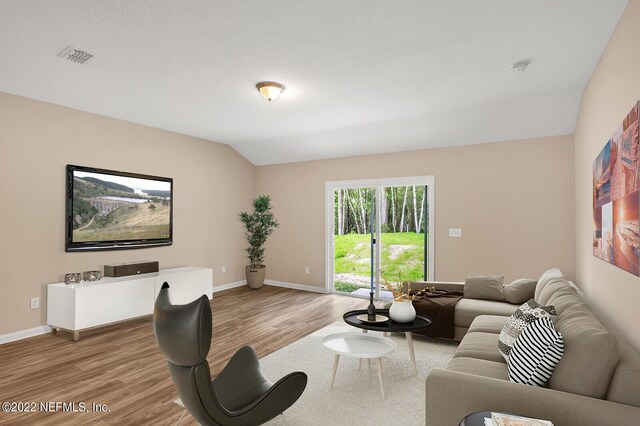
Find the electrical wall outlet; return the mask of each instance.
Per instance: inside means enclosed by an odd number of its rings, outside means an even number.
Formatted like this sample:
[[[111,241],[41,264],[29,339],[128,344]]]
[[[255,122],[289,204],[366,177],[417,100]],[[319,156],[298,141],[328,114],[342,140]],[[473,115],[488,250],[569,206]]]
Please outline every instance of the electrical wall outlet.
[[[305,274],[309,274],[310,273],[310,269],[307,265],[307,267],[305,267]]]
[[[39,309],[39,297],[34,297],[36,298],[31,298],[30,303],[31,310],[32,309]]]
[[[226,266],[222,266],[221,269],[221,271],[223,274],[226,273]]]
[[[462,236],[462,232],[461,228],[449,228],[449,236],[452,237],[461,238]]]

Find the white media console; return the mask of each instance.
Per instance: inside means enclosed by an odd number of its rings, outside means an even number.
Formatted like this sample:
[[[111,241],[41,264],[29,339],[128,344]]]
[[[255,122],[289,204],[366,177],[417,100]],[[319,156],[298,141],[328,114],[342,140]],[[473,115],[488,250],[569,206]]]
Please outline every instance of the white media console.
[[[47,289],[47,322],[54,333],[59,329],[65,329],[73,332],[74,340],[78,340],[81,330],[152,314],[156,297],[165,281],[170,285],[170,296],[172,304],[185,304],[205,295],[211,300],[213,291],[212,268],[181,267],[160,270],[160,272],[114,278],[106,277],[101,280],[69,285],[62,283],[48,284]]]

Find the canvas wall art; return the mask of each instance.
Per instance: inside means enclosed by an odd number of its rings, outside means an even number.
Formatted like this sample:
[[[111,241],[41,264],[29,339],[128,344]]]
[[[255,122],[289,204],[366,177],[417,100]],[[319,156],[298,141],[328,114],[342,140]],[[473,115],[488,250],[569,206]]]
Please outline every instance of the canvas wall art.
[[[640,219],[639,162],[640,158],[639,119],[640,101],[636,103],[596,158],[593,165],[593,219],[594,223],[593,246],[593,254],[597,257],[640,277]]]

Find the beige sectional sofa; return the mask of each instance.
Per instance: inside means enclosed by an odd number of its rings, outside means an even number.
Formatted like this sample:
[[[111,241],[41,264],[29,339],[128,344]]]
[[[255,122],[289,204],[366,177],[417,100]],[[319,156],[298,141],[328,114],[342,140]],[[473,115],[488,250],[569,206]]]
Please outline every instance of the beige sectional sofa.
[[[507,364],[498,349],[498,336],[504,324],[518,306],[503,302],[467,299],[461,299],[455,310],[456,337],[462,340],[452,360],[444,370],[432,370],[426,381],[426,422],[428,426],[456,425],[469,413],[480,411],[498,411],[551,420],[555,426],[622,425],[640,425],[640,355],[620,333],[606,319],[587,304],[583,294],[556,269],[545,272],[537,283],[534,298],[542,305],[554,305],[558,314],[555,324],[557,330],[563,335],[565,346],[564,354],[546,387],[536,387],[509,382]],[[460,283],[435,283],[439,287],[460,291],[464,285]],[[421,284],[413,283],[411,288],[418,288]],[[434,283],[422,283],[431,287]]]
[[[455,333],[454,340],[459,341],[465,336],[474,320],[480,315],[493,315],[510,317],[521,304],[513,304],[503,301],[483,300],[477,299],[463,298],[455,305],[454,318]],[[420,290],[429,287],[433,287],[450,291],[464,292],[464,283],[458,282],[434,282],[410,282],[410,290]],[[403,292],[407,292],[407,284],[405,283]],[[391,304],[389,303],[385,308],[389,308]]]

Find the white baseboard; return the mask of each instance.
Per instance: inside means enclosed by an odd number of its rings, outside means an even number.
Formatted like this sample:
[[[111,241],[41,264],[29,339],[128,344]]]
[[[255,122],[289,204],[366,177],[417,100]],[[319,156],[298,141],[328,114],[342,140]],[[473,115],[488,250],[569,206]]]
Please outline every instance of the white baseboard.
[[[320,287],[298,284],[285,282],[270,280],[265,280],[264,284],[268,285],[281,287],[288,288],[305,291],[320,293],[328,293],[324,287]]]
[[[45,326],[41,326],[15,332],[3,335],[0,335],[0,344],[3,344],[36,336],[49,333],[52,329],[47,325]]]
[[[3,344],[36,336],[49,333],[51,330],[51,326],[46,325],[2,335],[0,335],[0,344]],[[265,280],[265,284],[268,285],[294,289],[319,293],[327,293],[325,288],[299,284],[270,280]],[[246,285],[246,281],[242,280],[213,287],[213,293],[239,287]]]
[[[240,287],[246,285],[246,280],[243,280],[239,281],[225,284],[218,286],[213,285],[213,293],[214,293],[234,288]]]

